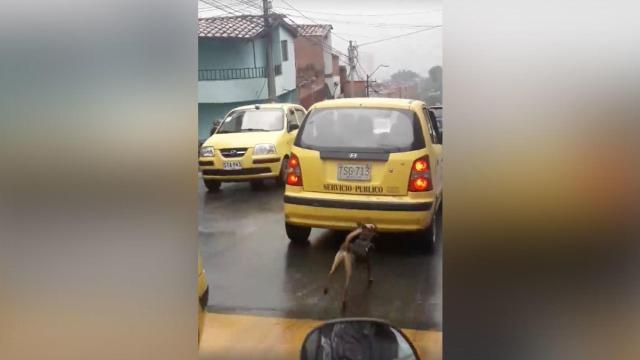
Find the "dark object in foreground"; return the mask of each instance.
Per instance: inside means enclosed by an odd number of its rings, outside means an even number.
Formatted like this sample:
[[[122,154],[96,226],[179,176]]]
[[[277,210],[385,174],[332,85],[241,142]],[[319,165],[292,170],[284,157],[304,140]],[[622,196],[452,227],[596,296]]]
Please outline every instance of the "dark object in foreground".
[[[331,276],[337,269],[340,264],[344,262],[345,272],[345,284],[342,303],[342,310],[346,310],[346,301],[352,273],[353,267],[356,261],[366,262],[368,275],[368,286],[371,286],[373,279],[372,275],[371,254],[374,247],[372,241],[377,234],[375,224],[359,224],[358,228],[348,234],[344,242],[341,246],[336,255],[327,279],[327,285],[324,290],[324,294],[327,294],[329,289],[329,280]]]
[[[382,320],[362,318],[352,318],[329,321],[312,330],[306,337],[302,345],[300,359],[305,360],[323,360],[327,359],[336,360],[389,360],[393,359],[412,360],[420,360],[415,348],[408,338],[401,330]]]

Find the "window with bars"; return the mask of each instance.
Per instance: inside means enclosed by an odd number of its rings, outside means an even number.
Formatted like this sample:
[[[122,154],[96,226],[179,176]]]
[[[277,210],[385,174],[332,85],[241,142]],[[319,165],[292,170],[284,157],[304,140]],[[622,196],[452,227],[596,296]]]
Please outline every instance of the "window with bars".
[[[288,56],[288,44],[287,40],[281,40],[282,62],[283,61],[288,61],[289,57]]]

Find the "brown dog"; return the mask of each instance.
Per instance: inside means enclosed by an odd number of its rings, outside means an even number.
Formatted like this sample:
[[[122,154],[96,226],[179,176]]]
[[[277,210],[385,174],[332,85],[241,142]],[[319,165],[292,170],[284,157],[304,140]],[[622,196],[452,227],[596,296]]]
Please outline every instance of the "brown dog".
[[[324,290],[324,294],[327,294],[329,289],[328,283],[331,276],[337,269],[340,264],[344,263],[345,271],[345,284],[342,305],[343,311],[346,307],[346,301],[354,264],[358,261],[365,261],[367,265],[368,279],[368,286],[371,286],[373,280],[372,276],[371,255],[371,251],[374,247],[372,241],[377,234],[375,224],[359,224],[356,229],[349,233],[337,253],[327,279],[327,285]]]

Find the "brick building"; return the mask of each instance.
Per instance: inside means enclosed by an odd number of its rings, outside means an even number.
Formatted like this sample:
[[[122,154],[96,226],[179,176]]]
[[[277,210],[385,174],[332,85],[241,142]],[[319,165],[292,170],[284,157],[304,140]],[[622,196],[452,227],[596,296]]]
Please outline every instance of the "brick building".
[[[328,24],[301,24],[295,26],[299,36],[294,41],[295,50],[296,76],[299,103],[307,108],[319,101],[334,97],[341,92],[340,85],[338,56],[332,53],[332,47],[331,34],[332,26]]]

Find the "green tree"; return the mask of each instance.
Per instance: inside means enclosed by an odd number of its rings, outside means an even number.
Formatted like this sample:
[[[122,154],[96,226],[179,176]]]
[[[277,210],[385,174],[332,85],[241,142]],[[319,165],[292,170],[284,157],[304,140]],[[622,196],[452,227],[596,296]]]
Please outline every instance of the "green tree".
[[[421,76],[417,73],[413,71],[409,70],[400,70],[391,75],[391,81],[404,82],[414,81],[422,79],[421,78]]]
[[[430,105],[442,104],[442,82],[443,78],[442,74],[443,72],[441,66],[433,66],[428,70],[429,76],[428,78],[423,78],[420,84],[420,98],[426,102]]]

